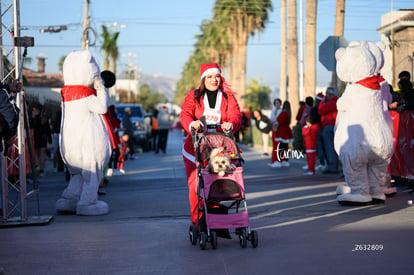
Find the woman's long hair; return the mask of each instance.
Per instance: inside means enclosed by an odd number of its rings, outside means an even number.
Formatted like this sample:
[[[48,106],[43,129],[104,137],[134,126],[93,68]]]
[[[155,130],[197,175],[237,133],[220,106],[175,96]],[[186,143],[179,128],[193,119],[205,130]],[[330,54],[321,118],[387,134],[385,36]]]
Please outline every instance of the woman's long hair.
[[[196,89],[195,96],[195,97],[197,104],[200,104],[200,100],[199,99],[203,97],[205,93],[206,88],[205,87],[205,80],[206,76],[200,80],[200,83],[198,89]],[[218,89],[219,89],[228,95],[232,95],[235,94],[232,90],[230,85],[226,83],[224,78],[223,76],[219,76],[221,77],[221,82]]]
[[[290,102],[288,101],[284,101],[282,108],[282,110],[286,111],[288,114],[288,122],[290,125],[291,121],[291,109]]]

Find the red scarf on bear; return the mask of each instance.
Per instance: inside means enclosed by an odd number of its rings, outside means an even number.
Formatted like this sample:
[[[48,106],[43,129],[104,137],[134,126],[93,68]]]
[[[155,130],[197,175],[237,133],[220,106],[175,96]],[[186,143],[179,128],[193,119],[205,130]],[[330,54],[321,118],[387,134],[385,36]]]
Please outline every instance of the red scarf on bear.
[[[87,97],[92,96],[96,96],[96,90],[85,86],[77,85],[65,85],[61,91],[62,102],[65,102],[77,100]],[[102,115],[102,117],[104,121],[110,137],[112,148],[112,149],[116,149],[117,147],[114,136],[115,134],[112,127],[109,116],[109,111],[108,109],[106,113]]]
[[[376,90],[380,89],[380,83],[382,83],[385,79],[381,76],[370,76],[372,77],[367,77],[363,79],[356,82],[355,83],[371,89],[376,89]]]

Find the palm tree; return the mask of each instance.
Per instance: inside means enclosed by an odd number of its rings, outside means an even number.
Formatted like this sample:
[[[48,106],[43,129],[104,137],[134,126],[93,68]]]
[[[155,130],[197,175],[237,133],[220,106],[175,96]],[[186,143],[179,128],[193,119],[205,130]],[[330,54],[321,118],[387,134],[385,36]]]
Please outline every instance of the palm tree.
[[[104,50],[104,70],[108,70],[109,69],[114,73],[116,73],[116,61],[119,56],[119,53],[117,44],[117,40],[119,36],[119,32],[110,33],[105,25],[102,25],[102,33],[103,43],[101,48]]]
[[[305,65],[304,88],[305,89],[304,93],[305,97],[309,96],[314,97],[315,95],[316,81],[316,29],[317,7],[317,0],[307,0],[306,3],[306,54],[305,58],[306,62]]]
[[[288,95],[288,99],[291,105],[292,116],[295,116],[299,108],[299,99],[298,66],[298,56],[297,33],[297,7],[296,0],[288,0],[288,74],[289,78]]]
[[[191,90],[194,89],[199,80],[199,75],[195,72],[199,71],[200,64],[213,62],[217,62],[222,67],[226,66],[228,58],[228,43],[226,34],[226,30],[217,24],[212,20],[204,20],[200,28],[201,30],[201,34],[196,36],[197,40],[194,51],[185,64],[181,79],[177,82],[174,101],[178,104],[182,103],[186,94]]]
[[[280,26],[281,38],[280,36],[281,42],[281,52],[280,57],[281,55],[281,60],[280,65],[281,63],[280,72],[280,99],[285,102],[287,95],[287,46],[286,25],[286,0],[281,0],[280,9]]]
[[[246,66],[247,44],[249,36],[253,35],[257,31],[262,32],[268,19],[268,12],[272,10],[272,0],[217,0],[214,7],[214,20],[221,26],[226,29],[227,39],[233,43],[229,47],[229,55],[232,59],[228,61],[229,66],[227,68],[229,81],[232,85],[234,90],[237,94],[240,105],[244,106],[244,100],[246,81]]]

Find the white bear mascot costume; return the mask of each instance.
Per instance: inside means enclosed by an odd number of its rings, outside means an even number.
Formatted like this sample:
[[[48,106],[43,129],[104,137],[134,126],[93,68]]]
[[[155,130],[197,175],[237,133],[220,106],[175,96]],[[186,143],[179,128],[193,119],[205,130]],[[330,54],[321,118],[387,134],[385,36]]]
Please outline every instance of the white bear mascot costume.
[[[370,51],[366,40],[361,42],[351,42],[348,47],[338,49],[335,54],[337,61],[337,75],[343,81],[348,83],[343,94],[338,100],[337,104],[338,114],[334,141],[335,149],[342,163],[346,183],[350,188],[350,192],[338,196],[337,201],[343,205],[365,205],[371,203],[385,202],[385,196],[383,192],[384,182],[387,169],[393,150],[393,143],[392,130],[389,126],[387,116],[389,112],[384,112],[384,96],[381,89],[382,78],[376,75],[376,59]]]
[[[104,115],[107,111],[108,94],[101,80],[99,68],[94,58],[89,51],[76,51],[69,54],[66,58],[63,65],[63,74],[64,86],[62,90],[62,118],[60,142],[60,148],[63,160],[67,166],[71,176],[70,182],[59,199],[56,203],[56,211],[61,212],[69,212],[81,215],[103,215],[109,212],[108,204],[98,200],[97,195],[99,184],[103,176],[103,170],[109,159],[111,152],[111,135]]]

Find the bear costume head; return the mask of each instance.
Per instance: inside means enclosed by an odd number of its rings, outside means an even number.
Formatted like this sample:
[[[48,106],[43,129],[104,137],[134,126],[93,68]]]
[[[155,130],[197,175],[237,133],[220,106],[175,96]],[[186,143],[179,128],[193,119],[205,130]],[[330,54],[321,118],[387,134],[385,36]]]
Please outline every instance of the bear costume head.
[[[374,75],[376,71],[376,67],[377,65],[375,57],[373,56],[368,48],[368,42],[362,41],[361,43],[353,41],[349,43],[348,47],[344,48],[340,48],[335,52],[335,56],[337,63],[336,68],[336,72],[338,76],[342,81],[347,82],[355,82]]]
[[[63,79],[65,85],[82,85],[93,89],[93,83],[96,78],[100,77],[100,70],[98,65],[95,59],[89,51],[74,51],[69,54],[65,59],[63,66]]]

